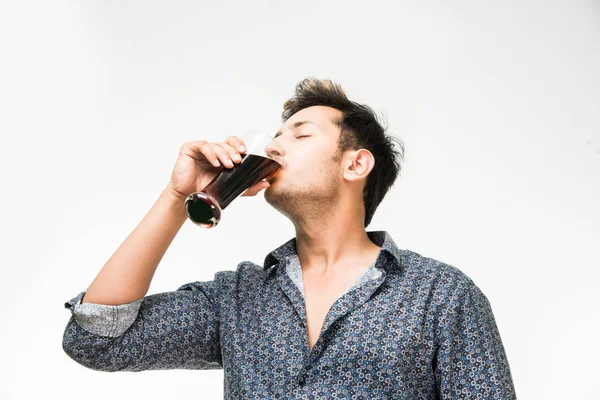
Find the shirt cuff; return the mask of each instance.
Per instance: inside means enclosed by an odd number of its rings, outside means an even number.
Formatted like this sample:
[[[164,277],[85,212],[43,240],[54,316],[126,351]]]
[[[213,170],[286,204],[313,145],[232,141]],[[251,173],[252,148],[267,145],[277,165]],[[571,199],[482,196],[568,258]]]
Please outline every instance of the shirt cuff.
[[[65,308],[70,310],[75,320],[83,329],[97,335],[111,337],[116,337],[120,336],[133,324],[137,317],[143,300],[143,298],[133,302],[119,305],[106,305],[90,303],[80,303],[86,292],[85,290],[78,295],[64,304]]]

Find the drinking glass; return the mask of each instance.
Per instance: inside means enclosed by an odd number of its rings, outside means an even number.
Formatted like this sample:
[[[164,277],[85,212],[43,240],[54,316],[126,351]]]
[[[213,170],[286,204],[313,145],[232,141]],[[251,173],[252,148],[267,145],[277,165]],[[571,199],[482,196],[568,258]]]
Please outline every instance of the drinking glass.
[[[195,192],[186,197],[185,207],[188,218],[197,225],[204,228],[212,228],[220,222],[222,211],[236,198],[246,190],[260,181],[270,176],[278,170],[283,163],[283,151],[279,144],[269,135],[259,131],[248,131],[241,138],[246,148],[245,154],[241,154],[242,159],[241,163],[234,164],[233,168],[223,168],[220,174],[215,177],[208,185],[199,192]]]

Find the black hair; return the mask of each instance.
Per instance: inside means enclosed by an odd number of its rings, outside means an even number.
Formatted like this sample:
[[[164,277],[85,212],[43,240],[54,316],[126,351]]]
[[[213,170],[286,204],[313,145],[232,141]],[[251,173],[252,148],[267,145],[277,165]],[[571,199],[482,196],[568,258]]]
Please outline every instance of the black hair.
[[[365,209],[365,217],[364,224],[365,228],[369,225],[376,209],[399,175],[401,170],[401,162],[404,158],[405,146],[399,138],[386,134],[387,127],[384,122],[379,120],[374,111],[368,106],[349,100],[342,87],[338,84],[327,79],[318,79],[311,77],[303,80],[296,85],[295,94],[284,103],[282,117],[283,122],[287,121],[291,116],[303,109],[314,106],[329,106],[342,112],[342,117],[338,120],[333,122],[339,126],[340,130],[338,149],[334,159],[339,161],[345,151],[352,150],[367,149],[372,153],[375,159],[374,167],[367,177],[363,193],[363,201]]]

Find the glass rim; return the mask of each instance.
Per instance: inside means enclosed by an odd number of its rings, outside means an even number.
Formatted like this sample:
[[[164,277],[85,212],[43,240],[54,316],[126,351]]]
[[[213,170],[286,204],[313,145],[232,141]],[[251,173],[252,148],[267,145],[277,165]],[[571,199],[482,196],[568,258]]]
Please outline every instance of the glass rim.
[[[258,134],[263,135],[267,137],[272,141],[274,142],[281,152],[283,152],[283,148],[279,142],[270,134],[265,131],[256,129],[252,129],[250,130],[244,131],[240,137],[241,138],[243,142],[244,136],[251,134]],[[265,152],[265,155],[269,158],[277,162],[282,165],[283,165],[283,160],[285,159],[285,155],[280,155],[281,162],[280,162]],[[248,150],[248,146],[246,146],[246,150]]]

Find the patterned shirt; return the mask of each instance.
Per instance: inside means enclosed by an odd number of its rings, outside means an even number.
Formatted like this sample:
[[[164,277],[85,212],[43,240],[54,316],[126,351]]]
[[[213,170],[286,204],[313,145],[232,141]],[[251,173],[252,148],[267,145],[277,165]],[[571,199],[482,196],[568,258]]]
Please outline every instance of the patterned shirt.
[[[455,267],[408,250],[399,249],[386,231],[366,232],[372,242],[381,247],[376,261],[334,302],[324,320],[320,335],[311,350],[308,344],[305,303],[301,267],[293,238],[267,255],[262,266],[249,262],[241,262],[235,271],[216,272],[213,280],[188,283],[171,292],[149,295],[137,301],[120,305],[80,304],[85,290],[64,305],[72,314],[63,334],[63,350],[76,362],[88,368],[101,371],[132,371],[174,369],[224,369],[224,398],[231,399],[516,399],[509,365],[490,304],[485,296],[469,277]]]

